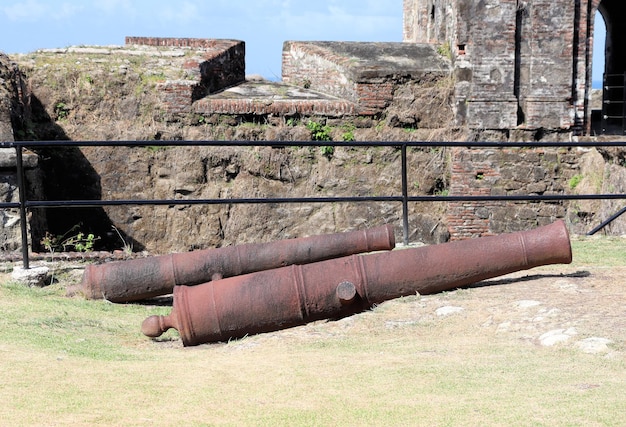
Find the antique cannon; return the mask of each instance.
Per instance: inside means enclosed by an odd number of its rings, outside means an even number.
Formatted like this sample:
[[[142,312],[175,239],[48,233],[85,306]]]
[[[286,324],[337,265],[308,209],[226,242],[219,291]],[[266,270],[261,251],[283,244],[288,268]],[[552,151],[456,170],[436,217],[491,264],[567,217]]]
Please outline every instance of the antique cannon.
[[[178,286],[174,289],[173,309],[169,316],[151,316],[142,323],[142,332],[149,337],[157,337],[170,328],[178,330],[185,346],[225,340],[300,325],[307,322],[329,318],[340,318],[366,309],[377,303],[408,295],[433,293],[465,286],[482,280],[542,265],[572,262],[572,255],[568,232],[563,222],[559,221],[534,230],[415,248],[344,257],[305,265],[281,268],[218,280],[192,287]]]
[[[295,264],[302,264],[366,252],[391,249],[395,247],[395,241],[392,225],[387,225],[364,230],[283,240],[269,243],[248,244],[212,249],[199,250],[186,253],[179,253],[87,266],[79,286],[68,289],[68,295],[81,293],[88,299],[104,298],[112,302],[127,302],[141,300],[171,293],[176,285],[195,285],[218,279]]]

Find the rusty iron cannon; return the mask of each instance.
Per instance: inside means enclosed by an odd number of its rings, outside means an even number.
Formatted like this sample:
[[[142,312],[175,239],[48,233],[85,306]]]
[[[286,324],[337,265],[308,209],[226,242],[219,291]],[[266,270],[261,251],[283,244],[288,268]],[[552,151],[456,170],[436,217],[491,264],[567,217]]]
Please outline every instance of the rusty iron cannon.
[[[150,337],[157,337],[170,328],[177,329],[185,346],[227,340],[257,333],[268,332],[329,318],[339,318],[359,312],[384,301],[408,295],[427,294],[453,289],[498,276],[543,265],[572,262],[572,254],[568,232],[563,222],[559,221],[533,230],[447,243],[437,245],[345,257],[303,265],[297,265],[217,280],[196,286],[175,286],[172,310],[168,316],[152,316],[144,320],[141,332]]]
[[[295,264],[304,264],[359,253],[391,249],[395,247],[395,241],[392,225],[387,225],[363,230],[282,240],[268,243],[255,243],[158,256],[86,266],[80,285],[68,289],[68,295],[81,293],[88,299],[106,299],[112,302],[127,302],[136,301],[172,293],[176,285],[195,285],[218,279]]]

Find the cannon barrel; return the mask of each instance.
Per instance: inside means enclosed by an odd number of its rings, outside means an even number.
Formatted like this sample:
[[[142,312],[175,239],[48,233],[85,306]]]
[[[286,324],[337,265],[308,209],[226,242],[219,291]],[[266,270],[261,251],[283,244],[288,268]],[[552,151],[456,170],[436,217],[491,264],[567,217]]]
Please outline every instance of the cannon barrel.
[[[68,289],[68,294],[82,293],[88,299],[104,298],[112,302],[130,302],[172,293],[176,285],[195,285],[217,279],[296,264],[302,264],[366,252],[391,249],[395,247],[395,241],[392,225],[387,225],[363,230],[283,240],[267,243],[256,243],[179,253],[86,266],[81,283],[76,287]]]
[[[142,331],[146,336],[157,337],[172,327],[178,330],[185,346],[238,338],[246,335],[277,330],[327,318],[340,318],[366,309],[377,303],[407,295],[435,293],[464,286],[486,279],[542,265],[572,262],[572,255],[568,232],[563,222],[559,221],[533,230],[414,248],[364,255],[356,255],[304,265],[281,268],[224,279],[192,287],[178,286],[174,289],[173,310],[168,316],[151,316],[142,323]]]

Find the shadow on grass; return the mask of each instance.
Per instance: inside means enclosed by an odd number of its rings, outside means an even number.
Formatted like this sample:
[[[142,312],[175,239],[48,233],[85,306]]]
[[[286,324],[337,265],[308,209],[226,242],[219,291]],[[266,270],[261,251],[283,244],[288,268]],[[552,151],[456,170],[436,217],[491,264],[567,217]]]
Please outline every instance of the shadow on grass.
[[[489,279],[459,288],[460,289],[466,289],[479,288],[491,286],[503,285],[526,282],[536,280],[547,278],[586,278],[592,274],[588,271],[576,271],[576,272],[565,274],[533,274],[521,277],[497,279]]]

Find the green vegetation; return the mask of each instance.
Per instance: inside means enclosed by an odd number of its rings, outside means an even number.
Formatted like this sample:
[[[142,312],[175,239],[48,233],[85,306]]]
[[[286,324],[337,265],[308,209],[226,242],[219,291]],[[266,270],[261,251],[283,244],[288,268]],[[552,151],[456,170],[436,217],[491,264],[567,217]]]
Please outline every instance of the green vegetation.
[[[575,264],[583,266],[596,265],[609,267],[626,266],[626,239],[619,237],[585,236],[578,236],[572,240],[572,250],[575,255],[574,260]]]
[[[331,159],[334,154],[334,146],[322,146],[321,148],[320,146],[320,151],[323,156],[329,159]]]
[[[451,48],[450,44],[447,42],[437,47],[437,53],[442,56],[446,58],[451,59],[452,57]]]
[[[287,118],[285,124],[290,127],[293,127],[298,125],[299,123],[299,119],[294,117]]]
[[[64,120],[68,117],[70,109],[65,102],[57,102],[54,107],[54,113],[56,117],[57,120]]]
[[[112,229],[115,231],[121,242],[121,246],[122,250],[125,254],[129,255],[133,253],[133,247],[132,242],[127,241],[122,235],[122,234],[117,227],[113,226],[112,225]]]
[[[326,125],[323,125],[320,123],[312,120],[307,123],[306,127],[311,133],[311,139],[314,141],[332,141],[331,130],[330,126]]]
[[[575,175],[569,180],[569,185],[570,189],[574,189],[579,185],[583,178],[583,176],[579,174]]]
[[[355,141],[355,137],[354,132],[357,128],[352,124],[346,124],[342,126],[343,133],[342,134],[342,138],[344,142],[353,142]]]
[[[318,122],[312,120],[307,123],[306,127],[311,133],[311,139],[314,141],[332,141],[331,131],[332,131],[331,127],[327,125],[324,125]],[[322,146],[320,149],[322,155],[330,159],[331,159],[335,152],[334,146]]]
[[[53,235],[47,231],[44,237],[41,241],[42,246],[49,252],[66,251],[88,252],[93,250],[95,242],[100,239],[91,233],[87,234],[79,231],[81,225],[77,224],[65,233],[62,235]]]

